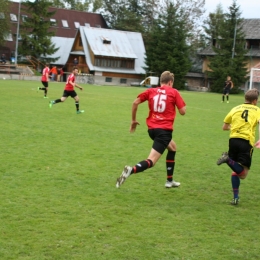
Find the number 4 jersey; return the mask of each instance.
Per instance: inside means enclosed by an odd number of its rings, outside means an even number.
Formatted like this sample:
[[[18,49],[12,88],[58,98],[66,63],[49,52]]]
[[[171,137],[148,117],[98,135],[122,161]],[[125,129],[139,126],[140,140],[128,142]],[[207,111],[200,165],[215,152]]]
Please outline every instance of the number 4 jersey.
[[[227,115],[224,120],[224,123],[229,124],[231,124],[231,127],[230,138],[239,138],[244,139],[249,141],[252,146],[254,146],[255,140],[255,131],[257,123],[260,121],[260,108],[252,104],[243,104],[233,108]]]
[[[176,107],[179,109],[183,108],[186,105],[179,92],[175,89],[171,87],[167,86],[160,86],[162,87],[148,89],[139,95],[137,96],[140,98],[141,102],[148,101],[149,110],[149,114],[146,120],[147,125],[149,129],[153,129],[158,128],[166,130],[173,130],[173,125],[176,114]]]

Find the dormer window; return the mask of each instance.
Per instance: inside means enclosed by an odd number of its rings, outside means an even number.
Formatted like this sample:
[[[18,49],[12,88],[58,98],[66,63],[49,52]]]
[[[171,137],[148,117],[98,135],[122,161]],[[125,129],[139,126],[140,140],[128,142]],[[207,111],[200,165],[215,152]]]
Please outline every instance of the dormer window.
[[[74,22],[75,27],[76,29],[80,27],[80,23],[78,22]]]
[[[57,22],[56,19],[52,19],[51,17],[50,22],[51,22],[51,26],[57,26]]]
[[[16,15],[11,13],[10,16],[11,21],[16,22],[17,22],[17,16]]]
[[[102,39],[103,44],[111,44],[111,40],[107,37],[101,36],[101,41]]]

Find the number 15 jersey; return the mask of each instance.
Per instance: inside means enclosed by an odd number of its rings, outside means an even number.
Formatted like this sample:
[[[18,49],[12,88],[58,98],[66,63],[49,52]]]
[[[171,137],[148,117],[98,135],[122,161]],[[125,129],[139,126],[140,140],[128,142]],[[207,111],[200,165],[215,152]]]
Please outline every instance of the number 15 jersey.
[[[149,129],[153,129],[158,128],[166,130],[173,130],[173,125],[176,114],[176,107],[179,109],[183,108],[186,105],[178,90],[175,89],[169,86],[164,86],[156,88],[151,88],[138,95],[141,101],[141,102],[148,101],[149,110],[149,114],[146,120],[147,125]]]
[[[231,124],[231,127],[230,138],[239,138],[244,139],[249,141],[252,146],[254,146],[255,140],[255,131],[257,123],[260,121],[260,108],[252,104],[243,104],[233,108],[227,115],[224,120],[224,123]]]

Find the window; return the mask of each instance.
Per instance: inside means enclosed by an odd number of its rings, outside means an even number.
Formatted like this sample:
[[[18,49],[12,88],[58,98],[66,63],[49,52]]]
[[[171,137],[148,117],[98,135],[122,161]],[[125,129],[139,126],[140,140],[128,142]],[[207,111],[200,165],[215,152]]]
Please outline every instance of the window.
[[[2,12],[0,12],[0,19],[4,19],[5,18],[5,14]]]
[[[62,26],[66,28],[70,27],[69,26],[67,20],[62,20]]]
[[[22,21],[25,22],[28,17],[27,15],[22,15]]]
[[[56,19],[52,19],[51,17],[50,22],[51,22],[51,26],[57,26],[57,24]]]
[[[120,84],[126,84],[127,83],[127,79],[125,79],[121,78],[120,80]]]
[[[6,35],[5,38],[6,41],[13,41],[12,33],[10,31],[9,34]]]
[[[101,60],[98,58],[96,58],[95,61],[95,66],[100,66],[100,64]]]
[[[105,80],[105,82],[112,82],[112,78],[110,77],[106,77]]]
[[[75,26],[75,28],[79,28],[80,27],[80,23],[78,22],[74,22]]]
[[[14,14],[10,13],[10,17],[11,21],[16,22],[17,22],[17,16]]]

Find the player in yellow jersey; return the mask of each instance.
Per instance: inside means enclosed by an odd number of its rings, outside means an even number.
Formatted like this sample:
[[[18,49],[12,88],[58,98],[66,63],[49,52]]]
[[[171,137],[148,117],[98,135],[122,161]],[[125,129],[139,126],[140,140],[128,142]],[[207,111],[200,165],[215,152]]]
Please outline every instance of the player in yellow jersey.
[[[217,165],[221,165],[222,163],[226,163],[232,170],[231,178],[231,182],[233,190],[234,197],[231,203],[233,205],[237,205],[239,201],[239,193],[240,179],[245,179],[247,175],[251,165],[252,156],[254,145],[256,148],[260,148],[260,108],[256,106],[258,101],[259,91],[256,89],[250,89],[245,94],[245,103],[235,107],[226,115],[222,129],[225,130],[230,130],[229,149],[228,153],[224,152],[217,162]],[[255,132],[258,123],[259,132],[258,134],[259,138],[255,145]]]

